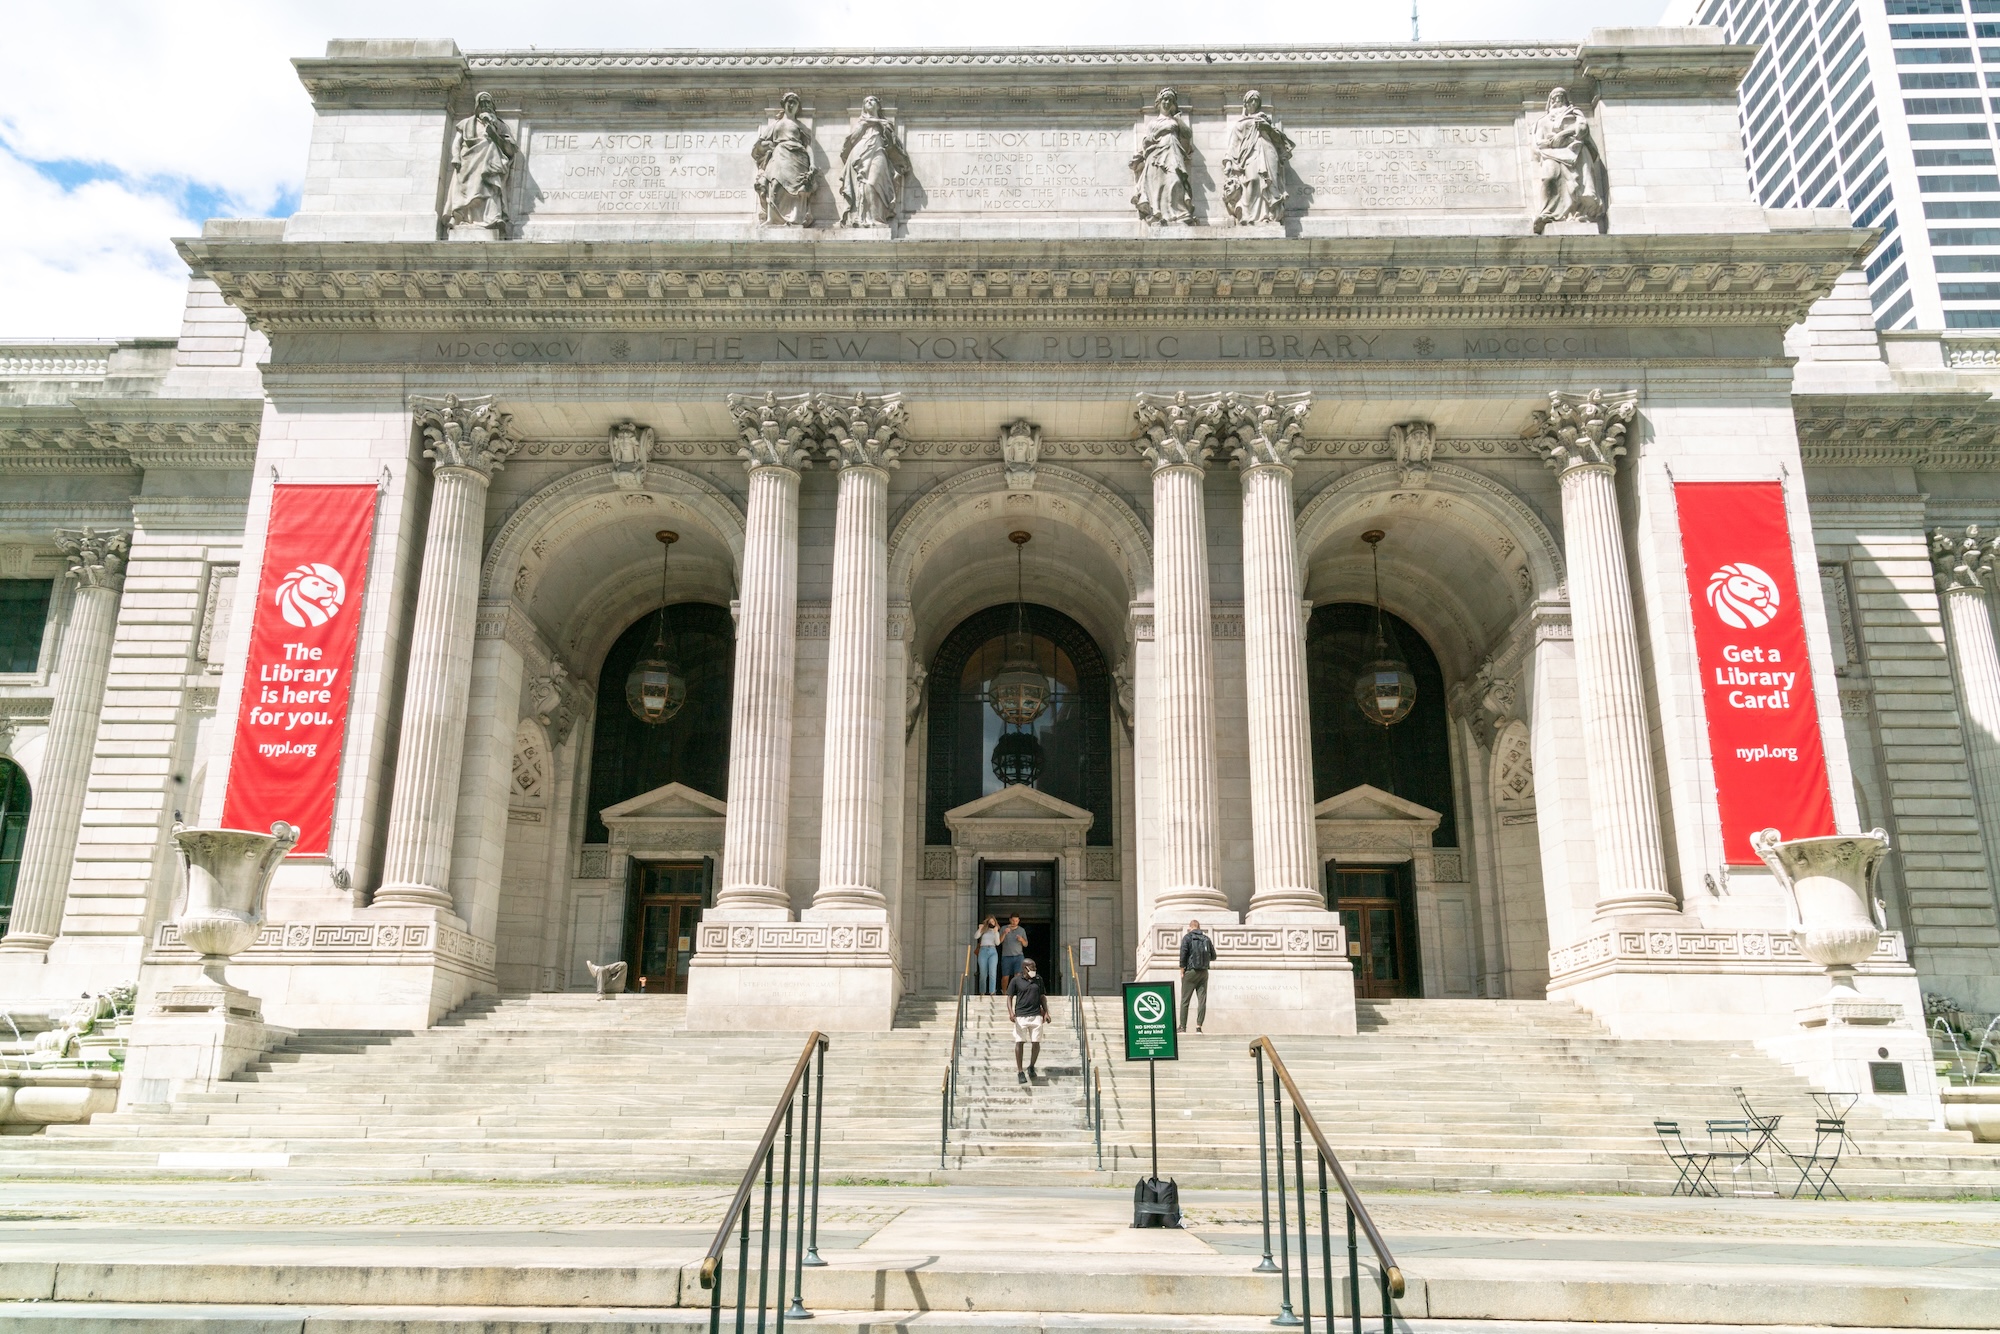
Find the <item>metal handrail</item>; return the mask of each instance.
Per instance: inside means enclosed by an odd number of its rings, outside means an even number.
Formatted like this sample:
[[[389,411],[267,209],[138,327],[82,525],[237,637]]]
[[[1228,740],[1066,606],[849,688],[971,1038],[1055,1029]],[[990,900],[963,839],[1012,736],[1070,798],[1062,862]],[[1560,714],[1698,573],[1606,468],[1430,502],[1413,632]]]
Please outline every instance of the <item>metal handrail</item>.
[[[714,1334],[721,1330],[724,1257],[732,1232],[738,1232],[740,1246],[736,1300],[738,1328],[742,1327],[750,1265],[751,1214],[748,1206],[761,1171],[764,1191],[761,1252],[759,1260],[758,1325],[761,1330],[772,1271],[769,1266],[774,1158],[779,1156],[782,1181],[778,1202],[777,1329],[782,1332],[786,1319],[811,1319],[802,1302],[802,1267],[824,1265],[817,1252],[817,1222],[824,1094],[825,1054],[830,1044],[826,1034],[816,1031],[810,1034],[700,1266],[700,1286],[711,1292],[709,1329]],[[792,1153],[796,1114],[799,1145],[795,1253],[791,1250],[793,1206]],[[785,1309],[788,1259],[791,1266],[791,1309]],[[781,1129],[786,1137],[781,1156],[772,1152]],[[807,1080],[817,1058],[817,1080]],[[811,1157],[810,1190],[807,1178],[807,1154]]]
[[[972,972],[975,944],[967,944],[956,1003],[956,1014],[951,1052],[941,1091],[941,1118],[940,1171],[947,1167],[949,1132],[953,1124],[966,1013],[969,981]]]
[[[1080,1073],[1084,1088],[1083,1109],[1086,1125],[1091,1125],[1093,1120],[1092,1095],[1092,1062],[1087,1021],[1081,993],[1080,976],[1074,946],[1065,947],[1068,964],[1069,994],[1073,1025],[1076,1031],[1081,1060]]]
[[[1286,1325],[1303,1323],[1308,1333],[1312,1326],[1304,1145],[1301,1131],[1308,1132],[1318,1157],[1320,1233],[1327,1330],[1332,1331],[1334,1314],[1328,1186],[1329,1170],[1346,1204],[1349,1304],[1353,1333],[1360,1334],[1361,1326],[1357,1227],[1377,1255],[1384,1334],[1394,1334],[1392,1299],[1406,1294],[1405,1278],[1366,1207],[1269,1037],[1259,1036],[1248,1047],[1257,1064],[1261,1174],[1263,1194],[1264,1256],[1257,1269],[1268,1273],[1271,1267],[1269,1159],[1264,1150],[1264,1060],[1268,1056],[1274,1077],[1272,1098],[1278,1183],[1282,1309],[1274,1323]],[[1304,1321],[1291,1310],[1290,1235],[1286,1214],[1285,1148],[1283,1098],[1290,1096],[1293,1116],[1293,1183],[1298,1199],[1299,1286]]]

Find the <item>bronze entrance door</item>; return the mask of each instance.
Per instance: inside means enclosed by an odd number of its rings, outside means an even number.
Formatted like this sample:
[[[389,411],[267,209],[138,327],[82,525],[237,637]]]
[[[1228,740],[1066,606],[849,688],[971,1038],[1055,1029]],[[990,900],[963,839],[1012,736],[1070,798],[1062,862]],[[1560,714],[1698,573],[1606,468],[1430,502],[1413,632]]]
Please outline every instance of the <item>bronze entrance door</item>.
[[[1019,916],[1027,938],[1026,955],[1036,961],[1037,969],[1049,994],[1060,994],[1063,986],[1064,961],[1058,957],[1059,928],[1056,862],[1010,863],[981,862],[980,889],[974,926],[991,914],[1004,929],[1012,916]]]
[[[1390,867],[1330,867],[1328,889],[1330,904],[1340,915],[1346,933],[1348,954],[1353,965],[1356,996],[1364,998],[1412,997],[1420,994],[1415,975],[1416,957],[1413,906],[1406,866]]]
[[[628,990],[679,994],[686,993],[689,969],[695,949],[696,925],[700,920],[708,886],[708,865],[704,862],[636,864],[631,913],[628,918]]]

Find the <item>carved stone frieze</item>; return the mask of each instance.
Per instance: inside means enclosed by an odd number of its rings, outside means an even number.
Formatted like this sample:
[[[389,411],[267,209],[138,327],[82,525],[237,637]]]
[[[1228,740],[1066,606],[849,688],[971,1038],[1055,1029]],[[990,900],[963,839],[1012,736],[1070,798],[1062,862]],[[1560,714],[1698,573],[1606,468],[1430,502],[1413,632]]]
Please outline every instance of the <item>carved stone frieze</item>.
[[[1996,552],[2000,547],[2000,539],[1983,538],[1979,525],[1974,524],[1961,528],[1938,528],[1931,534],[1931,557],[1940,592],[1972,591],[1981,593],[1990,587]]]
[[[621,489],[635,491],[643,489],[647,465],[652,459],[657,435],[653,428],[630,420],[614,424],[610,429],[608,445],[614,473],[615,484]]]
[[[1792,972],[1819,974],[1823,968],[1804,957],[1791,930],[1741,929],[1680,929],[1662,927],[1608,930],[1549,952],[1551,979],[1580,980],[1609,971]],[[1861,966],[1903,964],[1908,960],[1901,932],[1883,932],[1873,957]]]
[[[196,647],[196,656],[208,672],[218,673],[223,670],[230,615],[232,610],[239,568],[237,563],[209,565],[206,574],[203,593],[203,609]]]
[[[927,880],[946,881],[955,879],[955,850],[948,847],[927,847],[923,848],[922,878]]]
[[[253,944],[233,957],[238,962],[282,964],[440,964],[490,981],[496,953],[495,944],[439,922],[268,921],[259,927]],[[196,963],[200,956],[181,940],[177,924],[168,921],[157,926],[147,962]]]
[[[1389,447],[1398,464],[1401,485],[1410,488],[1426,488],[1430,480],[1432,462],[1436,447],[1436,432],[1432,423],[1425,421],[1413,421],[1389,427],[1387,436]]]
[[[67,576],[81,588],[107,588],[116,591],[122,588],[130,547],[130,532],[83,527],[55,530],[55,540],[67,561]]]
[[[697,965],[823,967],[892,966],[889,950],[889,931],[885,922],[703,922],[698,926]]]
[[[1343,926],[1332,916],[1326,923],[1255,925],[1203,924],[1216,946],[1215,970],[1225,973],[1234,969],[1272,969],[1324,967],[1330,962],[1346,960],[1346,944]],[[1177,958],[1184,926],[1173,923],[1155,923],[1150,929],[1141,952],[1159,960]]]
[[[1984,392],[1927,392],[1857,395],[1799,395],[1792,400],[1803,462],[1809,465],[1844,466],[1908,466],[1927,471],[1980,471],[2000,467],[2000,407]]]
[[[511,415],[499,411],[491,394],[466,398],[453,394],[437,398],[414,396],[411,401],[415,421],[425,443],[424,455],[439,468],[463,468],[488,477],[519,449],[520,442],[513,432]]]
[[[1586,394],[1551,391],[1548,409],[1535,411],[1531,425],[1522,431],[1522,436],[1553,470],[1561,473],[1578,466],[1612,467],[1626,453],[1625,438],[1637,415],[1637,394],[1633,391],[1608,393],[1595,388]]]
[[[1183,389],[1170,395],[1140,391],[1132,413],[1143,437],[1141,451],[1156,469],[1179,466],[1204,467],[1218,435],[1225,425],[1224,394],[1214,393],[1192,395]]]
[[[1299,442],[1313,402],[1310,391],[1284,392],[1271,390],[1260,397],[1236,393],[1224,394],[1218,431],[1230,451],[1235,466],[1246,471],[1259,466],[1294,467],[1299,454]]]

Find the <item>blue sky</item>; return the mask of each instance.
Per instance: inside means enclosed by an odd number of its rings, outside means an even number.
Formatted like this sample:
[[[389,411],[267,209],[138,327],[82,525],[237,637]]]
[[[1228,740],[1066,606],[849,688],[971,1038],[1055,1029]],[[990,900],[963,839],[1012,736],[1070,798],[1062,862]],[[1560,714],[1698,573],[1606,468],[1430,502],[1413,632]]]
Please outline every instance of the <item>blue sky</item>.
[[[997,46],[1402,42],[1410,36],[1405,0],[1374,7],[1285,0],[1246,4],[1212,0],[1012,0],[1004,6],[844,0],[763,0],[760,4],[639,6],[602,0],[460,2],[359,0],[338,5],[281,0],[207,0],[198,6],[129,2],[25,0],[9,7],[9,38],[0,45],[0,218],[0,338],[168,335],[178,330],[185,271],[169,241],[214,216],[283,216],[296,208],[310,125],[310,105],[289,64],[291,57],[319,54],[330,37],[454,37],[463,49],[522,47]],[[1422,0],[1425,40],[1582,39],[1592,27],[1656,23],[1664,0],[1515,0]]]

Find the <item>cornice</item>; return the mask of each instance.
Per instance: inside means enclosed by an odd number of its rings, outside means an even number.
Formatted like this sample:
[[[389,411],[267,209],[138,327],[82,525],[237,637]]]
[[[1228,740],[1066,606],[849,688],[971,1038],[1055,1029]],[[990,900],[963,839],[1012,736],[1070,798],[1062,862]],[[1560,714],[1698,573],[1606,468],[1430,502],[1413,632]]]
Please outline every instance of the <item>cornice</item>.
[[[1893,394],[1849,395],[1797,395],[1793,401],[1803,463],[1820,466],[1903,466],[1926,471],[1986,471],[2000,466],[2000,408],[1986,392],[1924,392]]]
[[[741,70],[759,73],[810,70],[884,71],[917,68],[944,68],[977,76],[985,71],[1056,70],[1270,65],[1380,64],[1409,65],[1517,60],[1575,60],[1580,48],[1573,43],[1494,42],[1446,44],[1384,44],[1335,47],[1029,48],[945,49],[941,48],[711,51],[694,49],[585,51],[577,50],[469,52],[464,61],[471,70],[562,69],[600,71]]]
[[[247,468],[254,462],[264,405],[260,398],[197,399],[191,398],[112,398],[74,397],[65,405],[0,408],[0,472],[92,472],[166,468]]]
[[[1047,326],[1130,323],[1255,323],[1339,319],[1379,323],[1770,324],[1795,324],[1864,249],[1870,234],[1826,229],[1716,236],[1310,238],[1305,240],[1045,241],[701,242],[292,243],[208,238],[177,241],[182,256],[258,327],[270,332],[773,326],[841,321],[858,328],[1027,319]]]

